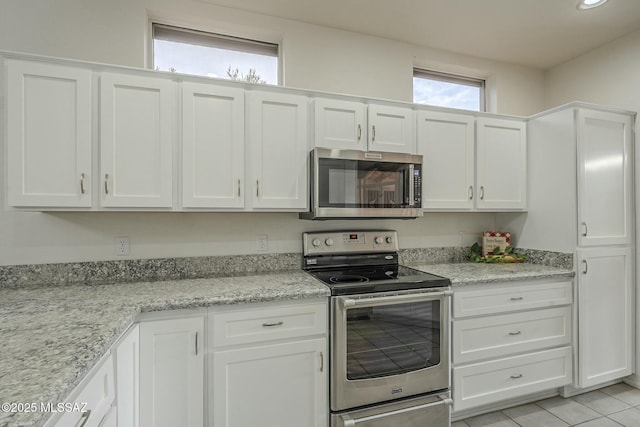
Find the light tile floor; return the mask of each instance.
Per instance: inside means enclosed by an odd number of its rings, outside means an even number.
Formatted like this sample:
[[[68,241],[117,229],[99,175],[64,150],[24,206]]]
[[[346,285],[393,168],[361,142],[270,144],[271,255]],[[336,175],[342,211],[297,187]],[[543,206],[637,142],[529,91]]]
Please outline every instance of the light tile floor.
[[[570,398],[555,397],[466,419],[452,423],[452,427],[566,427],[570,426],[591,427],[640,427],[640,390],[623,383],[620,383]]]

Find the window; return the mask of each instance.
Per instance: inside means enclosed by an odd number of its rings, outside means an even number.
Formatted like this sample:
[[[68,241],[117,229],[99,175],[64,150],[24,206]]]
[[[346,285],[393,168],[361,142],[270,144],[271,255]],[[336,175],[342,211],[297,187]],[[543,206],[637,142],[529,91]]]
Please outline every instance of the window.
[[[157,70],[172,71],[188,74],[248,81],[256,83],[278,84],[278,45],[274,44],[163,25],[154,23],[152,27],[153,39],[153,68]]]
[[[484,92],[485,80],[471,78],[436,72],[418,69],[414,69],[413,86],[413,91],[414,103],[479,111],[485,111]]]

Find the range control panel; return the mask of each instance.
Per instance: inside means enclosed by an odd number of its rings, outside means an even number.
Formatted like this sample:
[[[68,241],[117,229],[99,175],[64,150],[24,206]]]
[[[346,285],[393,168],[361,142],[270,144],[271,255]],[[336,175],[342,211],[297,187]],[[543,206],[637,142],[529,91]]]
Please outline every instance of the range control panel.
[[[399,248],[397,240],[397,232],[390,230],[368,230],[364,231],[345,231],[313,232],[303,233],[303,255],[336,254],[390,252],[397,252]]]

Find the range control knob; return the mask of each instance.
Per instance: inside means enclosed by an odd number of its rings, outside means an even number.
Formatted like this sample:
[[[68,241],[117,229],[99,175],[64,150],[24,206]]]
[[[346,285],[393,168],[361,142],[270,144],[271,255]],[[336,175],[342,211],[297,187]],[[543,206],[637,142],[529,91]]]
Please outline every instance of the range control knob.
[[[387,236],[385,239],[386,243],[389,244],[393,243],[393,238],[391,236]]]
[[[378,236],[374,238],[374,242],[377,244],[381,244],[385,241],[384,240],[383,238]]]
[[[315,247],[319,247],[321,243],[319,239],[313,239],[312,244]]]
[[[332,239],[331,238],[327,238],[325,241],[326,246],[332,246],[334,243]]]

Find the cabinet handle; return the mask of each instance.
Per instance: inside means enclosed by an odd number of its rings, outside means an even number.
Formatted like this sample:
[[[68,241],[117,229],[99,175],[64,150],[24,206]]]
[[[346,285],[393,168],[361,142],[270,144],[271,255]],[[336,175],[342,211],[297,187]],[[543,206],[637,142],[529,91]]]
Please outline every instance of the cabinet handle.
[[[585,274],[589,273],[588,272],[588,264],[587,260],[582,260],[582,261],[584,265],[584,269],[582,273]]]
[[[258,199],[259,195],[259,180],[256,180],[256,196]]]
[[[85,180],[85,175],[86,174],[82,173],[80,175],[80,190],[81,194],[85,194],[84,182]]]
[[[83,412],[77,424],[75,425],[78,427],[84,427],[87,422],[88,421],[91,414],[91,410],[87,410],[86,412]]]
[[[376,132],[375,125],[373,125],[372,128],[372,142],[375,142],[376,136]]]
[[[107,195],[109,194],[108,185],[109,174],[105,174],[104,186],[105,194]]]
[[[518,379],[523,377],[523,374],[517,374],[515,375],[511,375],[510,378],[513,379]]]
[[[237,196],[240,197],[241,195],[241,181],[239,178],[237,181]]]
[[[480,188],[480,200],[484,200],[484,188],[482,185]]]
[[[469,200],[473,200],[473,186],[469,186]]]
[[[323,352],[320,352],[320,359],[321,363],[320,368],[320,372],[323,372],[324,368],[324,357]]]
[[[281,326],[283,325],[283,321],[278,321],[280,322],[271,322],[263,323],[262,326],[265,327],[270,327]]]
[[[514,332],[509,332],[509,335],[512,336],[516,336],[521,334],[523,332],[519,331],[512,331]]]
[[[361,126],[362,125],[358,124],[357,131],[357,140],[360,141],[361,139],[362,131]]]
[[[588,232],[588,227],[586,222],[582,222],[581,224],[583,228],[582,236],[585,237],[587,236]]]
[[[195,335],[195,354],[197,357],[198,353],[198,332],[196,332]]]
[[[510,300],[513,301],[520,301],[524,299],[523,297],[511,297]]]

